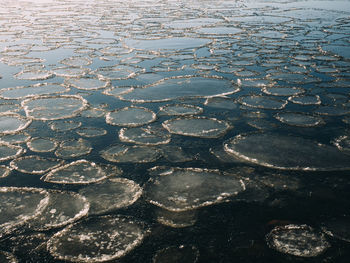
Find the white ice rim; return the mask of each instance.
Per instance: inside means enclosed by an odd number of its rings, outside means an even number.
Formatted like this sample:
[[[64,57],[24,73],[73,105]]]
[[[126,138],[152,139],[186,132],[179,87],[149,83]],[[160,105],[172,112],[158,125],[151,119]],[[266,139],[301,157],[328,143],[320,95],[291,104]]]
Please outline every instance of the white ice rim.
[[[73,166],[77,164],[83,163],[87,163],[91,164],[92,167],[96,167],[99,168],[100,171],[104,171],[103,170],[102,166],[100,166],[93,162],[85,160],[86,159],[80,159],[67,164],[61,166],[57,168],[53,169],[48,173],[42,176],[40,179],[41,180],[45,182],[57,184],[66,185],[86,185],[102,181],[106,179],[111,176],[106,174],[102,177],[96,180],[94,180],[87,182],[66,182],[51,180],[49,180],[55,172],[62,170],[63,170],[68,167]]]
[[[203,138],[219,138],[225,134],[226,134],[229,129],[233,128],[230,124],[225,121],[216,119],[217,118],[212,118],[201,116],[192,116],[188,117],[184,116],[186,117],[180,117],[167,120],[162,123],[162,126],[170,132],[168,133],[182,135],[187,136]],[[171,131],[171,129],[169,126],[170,123],[174,121],[183,120],[194,120],[192,119],[196,119],[198,120],[202,119],[209,120],[220,123],[225,125],[225,128],[221,132],[214,136],[208,136],[196,135],[192,133],[181,132],[181,133]],[[212,131],[213,130],[209,130],[204,133],[208,133]]]
[[[44,121],[51,120],[55,120],[68,119],[77,116],[79,113],[88,108],[89,104],[88,101],[81,96],[79,95],[60,95],[52,96],[42,95],[44,96],[38,95],[40,96],[35,96],[24,100],[21,102],[21,106],[22,106],[28,118],[34,120],[40,120]],[[36,100],[45,99],[57,99],[55,98],[60,99],[58,98],[76,99],[81,101],[82,105],[79,109],[76,110],[70,115],[65,116],[61,117],[47,118],[43,117],[39,118],[31,116],[30,114],[32,110],[31,111],[27,105],[26,107],[26,103]]]
[[[10,162],[10,167],[13,169],[26,174],[43,174],[49,171],[59,167],[64,164],[64,160],[57,159],[51,158],[44,158],[39,156],[33,155],[29,155],[31,156],[26,156],[18,158],[15,159]],[[22,169],[19,168],[16,164],[16,162],[23,160],[25,160],[26,159],[30,159],[43,160],[54,161],[58,163],[47,169],[43,170],[37,170],[29,171]]]
[[[110,125],[117,126],[136,127],[152,123],[153,122],[157,119],[157,115],[152,111],[149,109],[144,107],[130,106],[131,107],[126,107],[112,111],[107,113],[105,119],[106,119],[106,123]],[[125,123],[119,123],[117,124],[112,121],[113,118],[110,116],[112,113],[116,113],[129,110],[130,109],[136,109],[143,110],[151,114],[151,119],[147,121],[138,123],[131,123],[133,122]]]
[[[286,170],[307,171],[333,171],[333,169],[322,168],[314,167],[309,167],[291,166],[287,167],[275,165],[265,162],[260,161],[257,159],[248,157],[243,154],[228,147],[228,142],[233,142],[233,143],[243,139],[248,136],[250,135],[259,134],[264,134],[266,133],[262,132],[257,131],[259,132],[254,132],[236,135],[236,136],[224,142],[224,148],[225,152],[226,152],[233,155],[237,158],[246,161],[262,166],[275,169]],[[344,168],[335,169],[338,171],[344,170],[345,171],[350,169],[348,167],[344,167]],[[296,137],[298,136],[293,136]]]
[[[23,187],[0,187],[0,193],[13,192],[18,191],[22,191],[40,193],[44,195],[43,199],[41,200],[37,206],[33,215],[29,216],[20,216],[14,221],[5,223],[1,225],[0,224],[1,229],[2,227],[5,231],[9,229],[15,228],[26,223],[29,220],[36,217],[37,216],[47,207],[49,200],[49,193],[44,189],[39,188]]]
[[[68,220],[61,223],[48,226],[36,227],[35,225],[34,229],[38,231],[45,231],[50,229],[55,228],[61,227],[72,223],[86,216],[87,216],[88,212],[90,208],[90,204],[87,199],[86,197],[77,193],[69,191],[51,190],[47,190],[49,194],[49,200],[48,204],[49,206],[50,198],[50,194],[53,193],[63,193],[71,195],[78,198],[82,200],[84,204],[83,209],[73,217]]]
[[[196,77],[200,77],[210,79],[217,79],[229,81],[232,85],[233,86],[235,85],[235,81],[227,79],[223,77],[215,75],[202,75],[196,74],[198,75],[184,75],[165,78],[162,79],[150,84],[142,86],[143,87],[134,87],[135,90],[137,88],[142,89],[154,86],[156,86],[168,80],[176,79],[180,79],[184,78],[189,79]],[[173,101],[174,99],[174,98],[157,99],[153,100],[133,99],[127,99],[123,98],[123,95],[126,95],[132,92],[133,90],[129,91],[131,92],[124,93],[117,96],[116,97],[123,101],[128,101],[134,103],[153,103],[162,102]],[[220,97],[233,94],[239,92],[240,88],[237,84],[235,88],[231,91],[219,94],[203,96],[199,95],[184,96],[178,97],[176,99],[189,98],[209,98]]]
[[[2,158],[0,158],[0,161],[5,161],[16,158],[25,153],[26,151],[26,149],[25,149],[20,146],[14,145],[4,142],[0,142],[0,146],[5,146],[12,149],[16,149],[17,151],[14,155],[10,155],[6,157]]]
[[[152,146],[163,145],[168,144],[171,140],[171,135],[169,134],[163,137],[167,137],[167,138],[163,140],[156,143],[148,142],[141,142],[131,139],[128,137],[124,135],[127,130],[128,132],[129,128],[122,128],[119,132],[119,137],[120,141],[125,142],[133,143],[141,145],[147,145]],[[134,127],[132,128],[136,128],[138,127]],[[140,129],[142,129],[141,126]]]
[[[21,126],[14,130],[3,131],[1,132],[0,130],[0,135],[7,135],[16,134],[24,130],[32,123],[32,119],[27,117],[27,118],[17,113],[0,113],[0,118],[5,116],[12,117],[16,118],[24,122],[27,122],[23,125],[19,125]]]
[[[137,246],[141,244],[143,240],[150,231],[143,222],[137,220],[136,221],[134,217],[122,215],[109,215],[105,216],[96,216],[92,217],[97,219],[101,218],[120,219],[130,219],[130,222],[135,223],[139,226],[144,228],[143,233],[136,238],[134,242],[128,245],[124,251],[119,251],[113,255],[107,258],[95,258],[93,259],[89,257],[84,257],[82,254],[77,257],[71,257],[62,255],[57,253],[54,248],[53,244],[55,239],[65,234],[70,231],[70,229],[77,225],[86,222],[91,218],[88,218],[82,221],[79,221],[73,224],[69,225],[62,230],[53,235],[47,242],[47,249],[50,253],[53,256],[57,259],[63,260],[67,260],[73,262],[84,262],[89,263],[110,261],[111,260],[121,258],[132,250]]]
[[[0,92],[0,98],[7,100],[18,100],[36,97],[39,96],[55,96],[51,94],[58,94],[67,92],[71,89],[65,85],[60,83],[50,83],[44,82],[46,83],[39,83],[31,85],[25,86],[19,86],[1,89]],[[14,90],[18,90],[25,89],[31,87],[40,87],[47,86],[49,85],[55,85],[62,86],[65,90],[66,91],[56,92],[48,92],[45,94],[38,95],[32,94],[30,94],[23,96],[15,98],[7,97],[2,95],[3,92]]]

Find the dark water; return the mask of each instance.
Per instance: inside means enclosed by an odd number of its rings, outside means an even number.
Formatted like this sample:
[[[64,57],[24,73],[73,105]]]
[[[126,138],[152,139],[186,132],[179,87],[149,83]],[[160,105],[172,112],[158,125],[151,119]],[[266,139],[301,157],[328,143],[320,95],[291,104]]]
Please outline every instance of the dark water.
[[[0,262],[101,262],[109,259],[113,262],[348,262],[350,234],[349,172],[350,166],[350,48],[350,1],[74,1],[1,1],[0,6],[0,199]]]

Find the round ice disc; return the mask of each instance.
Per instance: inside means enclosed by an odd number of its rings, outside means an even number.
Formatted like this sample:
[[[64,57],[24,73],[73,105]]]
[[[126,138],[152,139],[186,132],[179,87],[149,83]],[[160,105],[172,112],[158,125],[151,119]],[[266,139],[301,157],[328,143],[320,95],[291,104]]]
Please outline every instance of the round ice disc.
[[[139,146],[127,147],[123,145],[113,145],[100,152],[102,157],[107,160],[111,162],[124,163],[144,163],[153,162],[157,160],[161,157],[161,153],[159,149],[155,147],[151,146]]]
[[[275,114],[275,118],[277,119],[283,123],[293,126],[307,127],[311,127],[319,125],[324,123],[321,117],[317,116],[309,115],[304,113],[292,112],[283,112]]]
[[[275,227],[266,237],[267,242],[270,247],[282,253],[300,257],[315,257],[325,252],[330,246],[329,242],[326,239],[323,234],[306,225],[288,225],[280,227]]]
[[[29,222],[32,229],[41,230],[46,230],[61,227],[74,222],[78,220],[87,215],[90,205],[87,199],[83,196],[79,194],[72,192],[61,191],[55,190],[49,190],[49,200],[48,204],[43,211],[40,217],[35,218]]]
[[[279,100],[268,96],[256,95],[244,95],[246,96],[241,96],[237,101],[243,105],[254,108],[271,109],[282,109],[286,106],[287,102],[286,100]]]
[[[27,99],[22,101],[21,105],[26,113],[27,117],[31,118],[35,120],[54,120],[70,118],[74,117],[86,108],[87,108],[88,103],[85,99],[78,95],[61,95],[59,96],[40,96]]]
[[[11,160],[10,166],[14,169],[23,173],[34,174],[43,174],[63,164],[63,161],[61,160],[56,159],[52,158],[44,158],[39,156],[35,156],[34,155],[30,156],[26,156],[18,158],[12,161]]]
[[[25,153],[25,149],[19,146],[9,144],[4,142],[0,142],[0,161],[4,161],[15,158],[19,156],[24,153]]]
[[[0,135],[3,134],[14,134],[21,131],[25,129],[31,124],[31,120],[24,117],[18,114],[12,113],[6,113],[8,114],[4,114],[0,115]]]
[[[89,200],[90,204],[90,209],[89,214],[101,214],[109,212],[121,208],[126,207],[132,204],[137,201],[140,197],[142,193],[142,188],[137,184],[134,181],[123,178],[111,178],[111,179],[98,183],[90,185],[81,189],[79,193],[84,196]]]
[[[346,170],[350,168],[350,157],[344,154],[335,147],[324,145],[320,145],[319,143],[300,137],[283,135],[271,133],[251,133],[253,134],[239,135],[227,141],[224,145],[225,150],[229,153],[246,161],[264,166],[281,169],[296,170],[321,171]]]
[[[213,118],[199,117],[179,117],[181,118],[171,119],[163,122],[163,127],[167,129],[171,133],[187,136],[199,137],[206,138],[216,138],[220,137],[226,133],[230,127],[230,126],[227,122],[219,120]]]
[[[140,127],[126,128],[122,128],[119,133],[119,139],[124,142],[128,142],[143,145],[159,145],[166,144],[170,142],[171,137],[167,130],[161,127],[153,127],[150,126],[146,127]]]
[[[141,222],[133,218],[120,215],[109,216],[93,217],[83,221],[70,225],[57,233],[48,241],[48,250],[56,259],[65,260],[72,262],[104,262],[123,257],[137,246],[141,244],[147,232],[145,225]]]
[[[0,210],[1,214],[0,221],[0,237],[4,234],[8,233],[15,228],[23,224],[27,221],[41,214],[47,205],[49,200],[48,192],[42,189],[35,188],[17,187],[0,187]]]
[[[120,109],[106,114],[106,122],[111,125],[123,126],[132,127],[140,126],[153,122],[156,118],[156,114],[153,112],[145,108],[139,107],[125,107],[127,108]]]
[[[158,82],[145,88],[141,88],[135,89],[128,93],[119,96],[123,100],[140,103],[147,102],[153,102],[168,101],[183,98],[194,98],[198,97],[205,98],[222,95],[226,95],[238,92],[240,87],[235,87],[231,81],[224,79],[212,77],[175,77],[177,78],[166,79]]]
[[[158,176],[152,176],[147,185],[146,190],[146,197],[149,202],[155,205],[174,212],[178,212],[196,209],[200,207],[207,206],[225,201],[229,198],[236,195],[240,192],[244,191],[244,184],[239,178],[232,176],[224,176],[219,171],[195,168],[169,168],[169,170],[165,172],[160,171]]]
[[[62,184],[85,184],[94,183],[105,179],[109,176],[103,167],[96,164],[92,162],[85,160],[78,160],[73,162],[66,165],[61,166],[51,171],[40,179],[46,182]]]

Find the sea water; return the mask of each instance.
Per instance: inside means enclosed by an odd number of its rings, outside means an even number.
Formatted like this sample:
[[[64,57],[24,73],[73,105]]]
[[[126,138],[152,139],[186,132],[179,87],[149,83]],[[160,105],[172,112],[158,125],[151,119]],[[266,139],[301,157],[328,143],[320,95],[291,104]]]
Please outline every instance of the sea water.
[[[350,178],[350,1],[208,0],[150,0],[146,1],[102,0],[17,0],[0,2],[0,262],[188,262],[348,262],[350,255]]]

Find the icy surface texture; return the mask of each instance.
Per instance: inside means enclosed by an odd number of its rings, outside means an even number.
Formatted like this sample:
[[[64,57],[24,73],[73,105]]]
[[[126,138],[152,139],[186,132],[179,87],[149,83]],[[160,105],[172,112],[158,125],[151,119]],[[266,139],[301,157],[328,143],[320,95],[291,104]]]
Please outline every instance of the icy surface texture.
[[[48,242],[48,248],[51,254],[57,259],[66,260],[73,262],[104,262],[119,258],[126,254],[142,243],[147,231],[143,223],[129,217],[121,216],[102,216],[104,217],[91,218],[69,226],[54,235]]]

